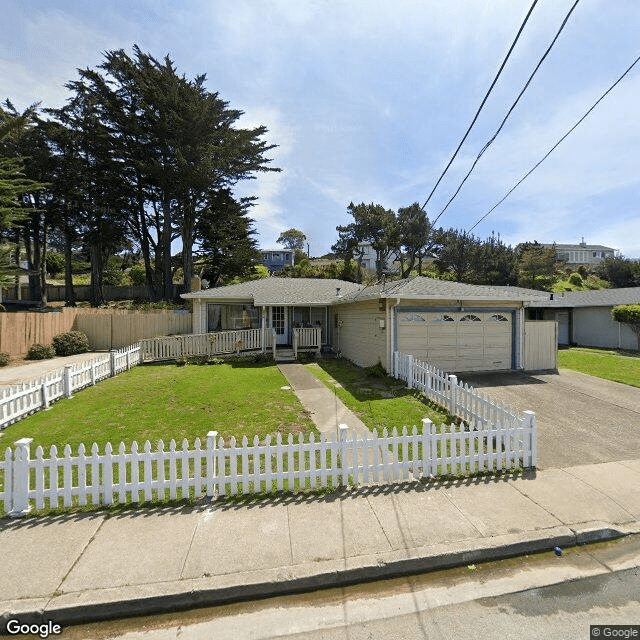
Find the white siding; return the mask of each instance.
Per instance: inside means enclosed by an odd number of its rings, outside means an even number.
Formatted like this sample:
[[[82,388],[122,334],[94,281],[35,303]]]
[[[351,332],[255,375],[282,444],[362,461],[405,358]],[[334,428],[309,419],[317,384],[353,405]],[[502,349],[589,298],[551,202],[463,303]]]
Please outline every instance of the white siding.
[[[338,314],[339,328],[333,330],[333,347],[341,352],[343,356],[360,366],[372,366],[380,362],[384,368],[388,371],[386,329],[380,327],[380,322],[386,318],[386,312],[379,309],[377,300],[334,306],[331,313]]]
[[[583,307],[573,309],[573,342],[581,346],[590,346],[634,350],[638,348],[638,341],[630,328],[611,319],[611,307]]]

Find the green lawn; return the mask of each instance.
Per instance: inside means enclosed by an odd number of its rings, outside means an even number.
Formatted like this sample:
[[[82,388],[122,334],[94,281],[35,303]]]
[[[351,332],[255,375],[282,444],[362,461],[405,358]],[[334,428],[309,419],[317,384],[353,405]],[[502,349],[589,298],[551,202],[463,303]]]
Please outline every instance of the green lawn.
[[[574,370],[598,377],[633,386],[640,387],[640,354],[636,352],[629,352],[592,348],[573,347],[566,349],[559,349],[558,354],[558,367]]]
[[[305,366],[311,372],[340,398],[347,407],[355,413],[370,430],[377,429],[380,433],[385,427],[390,431],[395,428],[422,426],[422,418],[428,417],[437,425],[451,422],[447,411],[428,401],[418,391],[407,389],[405,383],[387,376],[372,375],[368,370],[357,367],[346,360],[326,359]]]
[[[192,444],[196,436],[204,442],[208,430],[217,430],[226,441],[233,435],[239,441],[245,434],[251,441],[256,434],[262,439],[268,434],[310,432],[318,433],[293,391],[280,389],[288,382],[273,364],[226,364],[178,367],[174,364],[156,364],[137,367],[76,393],[73,399],[64,399],[52,405],[49,410],[36,413],[5,429],[0,444],[1,450],[21,437],[33,437],[32,453],[39,444],[47,450],[53,444],[59,447],[69,442],[74,452],[79,443],[89,446],[96,441],[102,448],[106,442],[116,443],[149,440],[154,444],[161,438],[167,444],[172,438],[178,442],[185,438]]]

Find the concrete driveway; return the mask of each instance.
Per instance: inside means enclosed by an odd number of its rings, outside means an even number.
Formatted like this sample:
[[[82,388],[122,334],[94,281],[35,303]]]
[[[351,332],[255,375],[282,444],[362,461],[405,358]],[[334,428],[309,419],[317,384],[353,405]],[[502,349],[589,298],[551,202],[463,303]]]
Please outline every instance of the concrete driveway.
[[[582,465],[640,458],[640,389],[568,370],[562,369],[556,374],[550,373],[529,375],[520,373],[461,374],[459,379],[474,386],[490,397],[514,407],[519,411],[530,410],[535,411],[538,428],[538,467],[543,469]]]

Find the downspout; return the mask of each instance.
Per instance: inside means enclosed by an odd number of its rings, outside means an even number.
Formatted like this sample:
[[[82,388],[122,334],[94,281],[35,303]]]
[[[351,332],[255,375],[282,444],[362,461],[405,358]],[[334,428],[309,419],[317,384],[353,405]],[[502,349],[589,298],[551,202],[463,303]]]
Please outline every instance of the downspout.
[[[395,315],[393,311],[400,303],[400,298],[396,298],[395,304],[387,305],[387,323],[388,331],[387,329],[388,341],[388,365],[387,369],[392,376],[395,377],[394,363],[393,356],[395,339]]]
[[[525,337],[525,312],[524,301],[518,311],[518,323],[519,325],[518,330],[519,338],[516,353],[516,369],[523,371],[525,367],[524,358],[525,347],[524,343]]]

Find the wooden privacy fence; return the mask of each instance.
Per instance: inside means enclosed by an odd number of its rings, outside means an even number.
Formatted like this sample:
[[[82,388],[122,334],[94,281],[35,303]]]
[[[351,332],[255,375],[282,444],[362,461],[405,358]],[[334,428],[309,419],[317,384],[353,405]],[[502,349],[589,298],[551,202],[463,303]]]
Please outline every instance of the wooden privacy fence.
[[[149,312],[141,311],[105,309],[71,308],[64,307],[60,311],[43,313],[39,312],[22,312],[0,313],[0,351],[15,356],[27,353],[30,346],[36,343],[51,344],[54,335],[72,330],[78,330],[87,334],[92,350],[106,350],[128,346],[143,338],[173,334],[188,334],[192,329],[192,313],[182,310],[157,310]]]
[[[104,378],[111,377],[136,365],[141,362],[141,350],[139,344],[126,348],[113,351],[98,358],[75,364],[67,365],[40,378],[20,385],[3,388],[0,392],[0,430],[34,412],[48,408],[51,403],[63,397],[71,398],[73,392],[96,383]]]
[[[514,428],[453,425],[436,428],[429,419],[423,419],[421,428],[376,432],[359,437],[342,424],[337,434],[293,438],[291,433],[285,442],[279,433],[274,440],[268,435],[262,443],[256,435],[251,446],[245,436],[239,446],[233,437],[227,447],[214,430],[207,434],[205,445],[197,438],[192,449],[186,439],[179,445],[172,439],[168,447],[160,440],[154,448],[148,440],[140,449],[135,441],[129,449],[122,442],[116,449],[108,442],[101,453],[96,443],[89,450],[81,444],[74,456],[68,444],[59,458],[57,448],[52,446],[46,459],[42,447],[38,447],[31,459],[31,438],[18,439],[14,448],[8,447],[0,461],[0,500],[5,512],[13,516],[25,515],[34,505],[36,509],[65,507],[159,500],[206,496],[268,493],[285,490],[312,489],[349,484],[364,485],[487,471],[499,471],[533,466],[536,419],[532,415],[530,420]]]
[[[93,350],[105,350],[123,347],[137,342],[142,339],[173,334],[188,334],[192,329],[192,314],[186,311],[174,310],[164,310],[149,312],[145,312],[126,310],[112,310],[105,314],[79,313],[75,318],[74,328],[85,333],[88,337]]]
[[[418,389],[428,398],[445,407],[451,415],[457,416],[468,422],[475,422],[494,425],[500,424],[514,427],[528,420],[528,416],[532,412],[525,412],[521,415],[513,409],[498,402],[481,393],[470,385],[460,383],[455,375],[449,375],[433,366],[415,359],[412,354],[405,354],[395,351],[394,356],[394,374],[396,378],[407,382],[408,387]],[[533,465],[535,467],[535,455]]]

